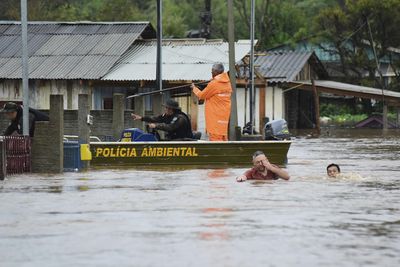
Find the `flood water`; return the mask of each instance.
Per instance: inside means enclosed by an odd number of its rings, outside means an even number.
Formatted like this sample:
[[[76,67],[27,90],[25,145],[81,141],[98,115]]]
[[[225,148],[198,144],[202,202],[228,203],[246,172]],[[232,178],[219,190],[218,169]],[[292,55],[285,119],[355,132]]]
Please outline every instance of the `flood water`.
[[[245,169],[157,170],[108,170],[50,176],[28,175],[11,177],[5,181],[0,181],[0,266],[228,266],[400,266],[400,134],[396,132],[383,138],[373,135],[360,135],[330,136],[318,139],[299,138],[294,141],[289,154],[289,164],[287,168],[293,178],[289,181],[235,183],[235,177]],[[326,179],[325,166],[333,162],[340,164],[343,172],[348,174],[346,179]]]

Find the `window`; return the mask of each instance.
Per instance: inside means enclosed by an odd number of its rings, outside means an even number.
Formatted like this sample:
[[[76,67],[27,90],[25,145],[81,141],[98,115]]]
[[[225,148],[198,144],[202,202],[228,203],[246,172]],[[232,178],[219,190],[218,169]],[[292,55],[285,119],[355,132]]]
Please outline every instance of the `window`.
[[[106,110],[113,109],[113,98],[111,97],[107,98],[103,98],[103,109]]]

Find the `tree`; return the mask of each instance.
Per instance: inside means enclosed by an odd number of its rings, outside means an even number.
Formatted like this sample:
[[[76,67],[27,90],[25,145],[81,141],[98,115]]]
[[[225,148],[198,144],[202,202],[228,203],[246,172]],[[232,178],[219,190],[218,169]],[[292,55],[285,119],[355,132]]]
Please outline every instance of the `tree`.
[[[334,47],[333,52],[339,55],[342,73],[345,75],[347,81],[354,82],[354,73],[357,74],[356,81],[371,86],[385,87],[385,85],[376,74],[379,70],[376,64],[373,52],[375,49],[379,61],[388,63],[394,66],[399,66],[400,54],[394,53],[392,48],[400,46],[400,33],[397,28],[400,22],[400,1],[396,0],[383,0],[379,1],[371,0],[366,0],[352,1],[348,0],[343,3],[341,0],[337,5],[322,10],[315,19],[314,28],[317,33],[315,40],[319,43],[325,41],[333,43]],[[398,82],[391,84],[391,88],[399,88]],[[364,79],[363,74],[366,70],[369,74],[369,78]],[[396,76],[396,80],[398,80],[399,71]]]

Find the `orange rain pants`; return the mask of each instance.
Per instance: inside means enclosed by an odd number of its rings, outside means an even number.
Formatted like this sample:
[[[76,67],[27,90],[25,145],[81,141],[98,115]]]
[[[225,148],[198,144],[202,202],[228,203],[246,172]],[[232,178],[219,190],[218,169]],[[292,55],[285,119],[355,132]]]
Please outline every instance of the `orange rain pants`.
[[[212,141],[228,141],[228,139],[227,135],[223,135],[209,134],[209,140]]]

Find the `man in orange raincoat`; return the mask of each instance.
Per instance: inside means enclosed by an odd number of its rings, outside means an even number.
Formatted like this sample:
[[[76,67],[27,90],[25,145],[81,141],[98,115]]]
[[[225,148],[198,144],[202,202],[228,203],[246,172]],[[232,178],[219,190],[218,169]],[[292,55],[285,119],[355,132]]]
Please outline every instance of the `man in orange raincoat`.
[[[229,76],[224,70],[224,66],[220,63],[215,63],[212,68],[212,79],[204,90],[200,90],[193,84],[191,86],[195,95],[201,100],[205,100],[205,110],[206,130],[209,135],[209,141],[228,141],[228,128],[231,109],[231,97],[232,89]]]

